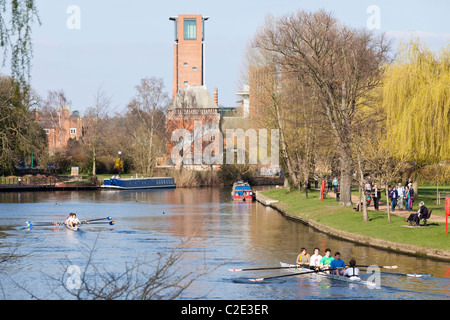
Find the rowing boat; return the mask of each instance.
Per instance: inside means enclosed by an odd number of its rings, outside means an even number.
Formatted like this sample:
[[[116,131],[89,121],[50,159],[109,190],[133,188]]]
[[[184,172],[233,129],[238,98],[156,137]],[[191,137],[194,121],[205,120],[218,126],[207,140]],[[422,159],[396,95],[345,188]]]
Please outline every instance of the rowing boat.
[[[375,284],[371,282],[365,281],[360,278],[357,276],[348,277],[344,276],[335,275],[322,272],[318,271],[320,272],[316,272],[310,273],[320,277],[327,278],[340,281],[351,283],[356,283],[373,287]],[[280,266],[288,268],[293,268],[291,269],[287,269],[287,270],[301,274],[301,273],[311,271],[311,269],[300,267],[296,268],[296,265],[280,262]]]
[[[70,230],[74,231],[78,231],[79,229],[78,225],[72,226],[67,225],[69,224],[65,224],[65,227]]]

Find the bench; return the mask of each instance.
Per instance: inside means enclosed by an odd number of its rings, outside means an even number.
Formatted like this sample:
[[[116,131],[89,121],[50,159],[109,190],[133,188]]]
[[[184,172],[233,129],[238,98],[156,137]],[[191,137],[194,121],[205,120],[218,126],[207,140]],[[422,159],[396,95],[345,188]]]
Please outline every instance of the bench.
[[[426,216],[422,218],[424,222],[423,226],[426,226],[427,224],[427,220],[430,218],[432,211],[433,210],[427,209],[427,214]]]

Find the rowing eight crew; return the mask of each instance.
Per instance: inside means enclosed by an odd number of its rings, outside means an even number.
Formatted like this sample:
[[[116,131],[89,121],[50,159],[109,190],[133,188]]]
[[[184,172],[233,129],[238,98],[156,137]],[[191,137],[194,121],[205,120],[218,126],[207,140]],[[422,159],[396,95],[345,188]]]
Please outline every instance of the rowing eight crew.
[[[325,251],[325,256],[321,256],[319,248],[315,247],[313,256],[308,255],[306,248],[301,248],[301,253],[297,256],[297,260],[296,262],[298,266],[305,266],[310,268],[311,270],[318,269],[325,272],[325,273],[338,275],[342,276],[353,277],[359,275],[359,270],[356,266],[356,259],[351,259],[349,267],[346,266],[344,261],[340,259],[340,253],[336,252],[334,256],[335,257],[331,256],[331,251],[328,247]],[[333,269],[328,271],[327,269]]]

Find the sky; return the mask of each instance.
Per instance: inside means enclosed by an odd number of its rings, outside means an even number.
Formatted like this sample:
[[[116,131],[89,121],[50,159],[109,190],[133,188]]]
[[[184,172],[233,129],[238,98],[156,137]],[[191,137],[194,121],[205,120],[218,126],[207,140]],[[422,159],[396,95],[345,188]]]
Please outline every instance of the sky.
[[[224,1],[206,0],[149,0],[107,0],[88,1],[84,0],[36,0],[42,25],[34,24],[33,32],[32,86],[42,98],[46,98],[49,90],[63,90],[71,104],[71,111],[78,110],[82,114],[93,104],[94,94],[100,89],[111,97],[113,112],[122,112],[136,94],[136,87],[142,78],[149,77],[163,78],[169,96],[172,89],[174,26],[168,17],[180,14],[200,14],[210,17],[206,24],[206,86],[212,96],[214,87],[219,90],[219,105],[230,107],[237,106],[240,75],[246,46],[252,37],[263,24],[267,15],[282,16],[300,10],[313,11],[323,9],[331,12],[343,23],[352,27],[369,29],[376,33],[385,32],[393,41],[393,49],[396,50],[399,40],[411,37],[413,33],[434,50],[450,44],[450,0],[409,1],[399,0],[348,0],[310,1],[294,0],[231,0]],[[8,67],[4,65],[0,72],[9,74]]]

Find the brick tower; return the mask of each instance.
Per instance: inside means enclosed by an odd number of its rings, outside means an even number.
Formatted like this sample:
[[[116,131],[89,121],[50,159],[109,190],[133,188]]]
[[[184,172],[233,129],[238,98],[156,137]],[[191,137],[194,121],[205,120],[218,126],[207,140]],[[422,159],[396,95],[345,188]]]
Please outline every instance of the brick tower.
[[[175,27],[174,61],[173,78],[173,88],[172,97],[173,99],[180,88],[186,88],[189,86],[205,86],[205,49],[204,45],[205,33],[205,21],[210,18],[201,16],[203,15],[187,14],[171,17],[170,20],[174,21]]]

